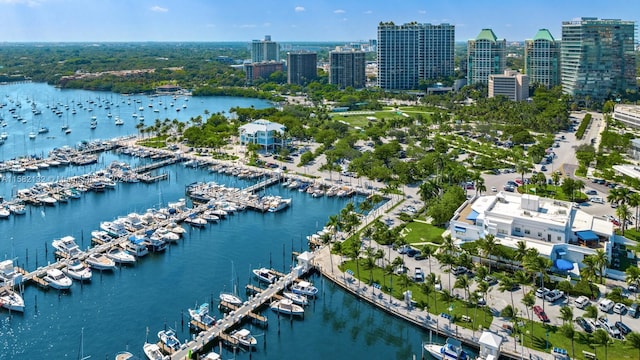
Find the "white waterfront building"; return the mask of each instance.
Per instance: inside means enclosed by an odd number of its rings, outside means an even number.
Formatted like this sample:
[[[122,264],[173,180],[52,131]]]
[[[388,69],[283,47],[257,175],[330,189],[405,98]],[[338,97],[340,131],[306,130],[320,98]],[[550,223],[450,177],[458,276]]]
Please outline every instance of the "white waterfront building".
[[[614,235],[613,224],[606,219],[588,214],[582,210],[574,208],[571,202],[555,200],[532,195],[522,195],[505,192],[499,192],[495,194],[474,197],[459,207],[450,222],[451,237],[460,242],[475,241],[492,233],[500,244],[515,249],[519,241],[525,241],[528,248],[536,248],[540,255],[550,258],[556,270],[570,271],[578,275],[584,257],[596,253],[596,249],[603,249],[611,260],[611,251]],[[573,269],[564,268],[570,263],[573,265]]]

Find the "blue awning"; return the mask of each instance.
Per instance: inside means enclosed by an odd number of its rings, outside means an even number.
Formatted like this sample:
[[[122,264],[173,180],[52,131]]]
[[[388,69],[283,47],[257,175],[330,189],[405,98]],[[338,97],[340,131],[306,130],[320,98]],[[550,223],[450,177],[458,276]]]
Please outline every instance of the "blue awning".
[[[454,227],[455,232],[460,232],[464,233],[466,232],[466,228],[457,226]]]
[[[477,211],[473,210],[472,210],[470,214],[466,217],[467,220],[476,221],[477,218],[479,214]]]
[[[577,231],[576,234],[578,238],[584,241],[594,241],[599,239],[598,235],[594,232],[591,230],[585,230],[581,231]]]
[[[555,262],[555,266],[558,270],[563,271],[568,271],[573,269],[573,263],[567,260],[563,259],[557,259]]]

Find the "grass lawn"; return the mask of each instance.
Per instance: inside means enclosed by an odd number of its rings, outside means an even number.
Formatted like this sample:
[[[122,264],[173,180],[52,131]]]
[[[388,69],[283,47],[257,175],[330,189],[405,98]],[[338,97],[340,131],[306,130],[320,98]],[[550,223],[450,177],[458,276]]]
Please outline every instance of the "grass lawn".
[[[435,316],[439,316],[442,313],[449,313],[449,303],[443,301],[440,297],[440,292],[433,292],[427,296],[421,289],[421,285],[410,280],[407,284],[403,284],[402,276],[385,274],[382,268],[376,266],[370,270],[365,268],[365,259],[360,259],[359,266],[356,266],[355,260],[349,260],[344,262],[339,268],[343,271],[349,270],[353,271],[354,277],[366,284],[372,284],[371,279],[376,283],[382,285],[382,290],[388,298],[389,293],[397,300],[403,299],[403,292],[406,290],[412,290],[412,298],[420,308],[428,308],[429,312]],[[471,305],[461,300],[455,299],[451,302],[452,308],[451,315],[453,315],[452,322],[459,326],[471,329],[488,328],[491,324],[493,317],[488,309]],[[462,321],[462,315],[471,317],[471,322],[466,322]],[[443,318],[439,318],[439,323],[443,324],[449,320]]]
[[[165,148],[166,146],[166,140],[167,136],[163,136],[161,137],[154,137],[138,141],[137,143],[142,146],[144,146],[154,148]]]
[[[364,128],[371,122],[366,118],[370,117],[374,117],[379,120],[384,119],[401,118],[401,116],[394,113],[388,110],[383,111],[376,111],[372,114],[355,114],[351,115],[348,113],[330,113],[331,119],[343,121],[354,127],[356,126]],[[362,111],[368,111],[367,109]]]
[[[530,184],[528,185],[523,185],[518,187],[517,190],[519,193],[523,193],[526,191],[530,194],[534,194],[539,196],[551,198],[566,201],[571,201],[570,197],[565,194],[562,190],[560,186],[557,187],[553,185],[546,185],[545,187],[541,187],[537,185]],[[587,201],[587,195],[581,192],[576,192],[574,196],[574,201]]]
[[[525,326],[517,327],[517,332],[524,333],[524,346],[544,351],[552,352],[554,347],[562,348],[567,350],[569,356],[572,356],[571,340],[564,335],[558,326],[544,325],[537,321],[533,321],[533,333],[531,333],[531,322],[528,320],[522,320]],[[579,326],[575,325],[576,333],[574,344],[576,359],[584,359],[582,351],[595,353],[599,359],[604,359],[605,350],[603,345],[593,345],[593,341],[591,335],[579,331]],[[620,340],[612,340],[608,346],[608,359],[636,359],[638,356],[637,350],[632,350]],[[547,329],[548,331],[548,348],[547,345]]]
[[[413,222],[407,223],[402,232],[407,243],[410,244],[425,242],[430,242],[438,244],[442,244],[442,235],[445,229],[430,224],[419,222]]]

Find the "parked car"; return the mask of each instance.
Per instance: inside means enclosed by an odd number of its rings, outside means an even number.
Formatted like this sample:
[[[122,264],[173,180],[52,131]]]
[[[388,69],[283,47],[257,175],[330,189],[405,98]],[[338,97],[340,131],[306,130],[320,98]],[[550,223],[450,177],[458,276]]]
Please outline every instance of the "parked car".
[[[420,267],[416,267],[414,271],[414,281],[419,282],[424,282],[424,273]]]
[[[578,308],[582,309],[589,305],[590,303],[589,299],[585,296],[579,296],[574,302]]]
[[[552,302],[554,302],[558,300],[563,297],[564,297],[564,292],[556,289],[549,291],[548,293],[544,295],[544,299],[547,301]]]
[[[638,305],[637,303],[633,303],[629,308],[628,313],[629,316],[633,318],[636,318],[638,315]]]
[[[452,273],[457,276],[460,275],[465,274],[468,270],[466,267],[462,266],[458,266],[454,268],[453,267]]]
[[[541,298],[543,298],[550,290],[546,288],[538,288],[535,293],[536,297]]]
[[[616,328],[623,334],[621,335],[626,335],[631,332],[631,330],[627,325],[620,321],[616,321],[615,324]]]
[[[604,299],[599,302],[598,306],[600,310],[606,313],[608,313],[612,310],[615,305],[615,304],[612,300],[606,299]]]
[[[533,308],[534,313],[535,313],[542,322],[549,322],[549,318],[548,317],[544,311],[539,305],[535,305]]]
[[[408,257],[413,257],[420,253],[420,251],[412,248],[406,252],[406,253]]]
[[[625,305],[622,303],[616,303],[613,308],[613,312],[621,315],[626,313],[627,309],[626,305]]]
[[[581,317],[577,317],[575,320],[578,325],[587,333],[592,333],[593,329],[589,323],[583,318]]]
[[[591,190],[586,191],[585,194],[590,195],[596,195],[598,194],[596,190],[591,189]]]
[[[397,249],[397,252],[400,254],[407,254],[412,248],[408,245],[403,245]]]
[[[498,283],[498,281],[495,277],[491,276],[485,276],[483,280],[483,281],[487,282],[490,286]]]

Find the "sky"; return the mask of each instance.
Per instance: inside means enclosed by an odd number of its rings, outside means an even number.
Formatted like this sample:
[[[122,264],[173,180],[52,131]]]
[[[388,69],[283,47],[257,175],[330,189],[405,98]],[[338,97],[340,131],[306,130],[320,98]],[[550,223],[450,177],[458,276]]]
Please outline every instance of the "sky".
[[[612,18],[640,22],[640,0],[369,0],[104,0],[0,0],[0,42],[92,42],[193,41],[202,42],[249,41],[271,35],[272,40],[280,42],[309,41],[357,41],[375,39],[379,21],[390,21],[401,24],[414,21],[433,24],[448,23],[456,26],[456,41],[465,41],[476,37],[482,28],[492,28],[497,36],[511,42],[533,38],[539,28],[548,28],[554,37],[561,39],[561,22],[584,17]]]

